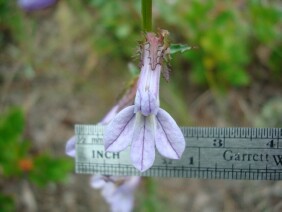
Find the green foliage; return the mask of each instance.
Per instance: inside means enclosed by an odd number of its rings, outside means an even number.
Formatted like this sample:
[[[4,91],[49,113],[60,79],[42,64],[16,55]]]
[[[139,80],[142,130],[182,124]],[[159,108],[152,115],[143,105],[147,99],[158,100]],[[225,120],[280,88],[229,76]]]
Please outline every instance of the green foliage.
[[[1,152],[0,157],[0,176],[4,181],[8,181],[11,179],[19,179],[23,177],[27,177],[32,182],[40,186],[43,186],[51,182],[57,183],[63,181],[71,170],[73,169],[71,160],[64,158],[55,158],[47,153],[35,154],[31,154],[31,143],[23,139],[24,121],[24,117],[23,113],[18,107],[0,115],[0,148]],[[13,202],[11,198],[0,193],[0,211],[9,211],[10,208],[13,208]]]
[[[44,186],[50,182],[59,182],[61,181],[66,177],[66,173],[73,169],[73,166],[69,159],[63,158],[57,159],[53,158],[48,155],[44,154],[43,154],[34,158],[34,169],[31,170],[29,175],[29,179],[33,182],[40,186]]]
[[[249,85],[256,68],[252,65],[262,65],[268,69],[275,80],[279,80],[282,70],[282,30],[282,15],[281,4],[277,1],[265,1],[253,0],[240,2],[236,1],[196,0],[187,1],[181,0],[170,3],[165,3],[161,0],[153,1],[154,14],[153,18],[154,32],[158,27],[168,29],[171,33],[173,42],[186,43],[197,48],[185,52],[183,57],[178,61],[182,65],[180,70],[185,70],[182,79],[188,80],[197,85],[209,85],[212,89],[225,91],[234,86],[238,87]],[[124,69],[126,63],[131,60],[136,42],[141,36],[141,1],[122,2],[111,0],[106,1],[100,0],[86,0],[82,1],[71,0],[60,2],[55,6],[59,14],[67,10],[70,15],[75,14],[75,20],[81,20],[81,24],[75,23],[76,29],[71,28],[70,34],[74,31],[81,31],[75,40],[90,40],[97,57],[102,58],[102,64],[110,61],[113,66],[108,68],[117,72]],[[25,16],[16,6],[15,2],[0,0],[1,34],[1,41],[7,37],[7,33],[13,38],[24,38],[25,32],[33,28],[35,32],[41,27],[37,16]],[[187,50],[186,46],[174,45],[171,53],[181,52]],[[20,39],[23,46],[28,46],[28,39]],[[71,15],[64,18],[71,19]],[[117,68],[117,64],[123,67]]]
[[[0,47],[4,46],[6,42],[6,40],[13,39],[17,40],[22,39],[23,34],[24,34],[21,15],[18,10],[16,6],[16,2],[14,1],[4,0],[0,0]]]
[[[1,151],[0,158],[0,170],[2,170],[4,176],[12,176],[20,174],[20,170],[18,164],[19,159],[27,154],[28,143],[22,141],[21,135],[23,130],[24,125],[24,121],[22,112],[18,109],[12,109],[10,112],[0,117],[0,147]]]
[[[191,77],[194,82],[202,84],[206,83],[218,89],[223,89],[230,85],[238,86],[247,85],[249,82],[249,77],[245,70],[244,71],[245,65],[251,60],[248,56],[247,41],[247,33],[244,26],[241,22],[238,12],[233,7],[223,4],[221,9],[214,1],[209,1],[208,4],[204,4],[200,1],[193,1],[187,13],[186,18],[189,30],[190,31],[189,36],[192,42],[199,45],[199,48],[195,51],[187,52],[187,57],[192,63],[192,68]]]
[[[87,8],[95,9],[96,24],[93,25],[93,34],[95,34],[94,42],[95,50],[99,50],[99,52],[106,55],[110,53],[118,60],[125,57],[129,59],[133,54],[134,48],[138,39],[140,39],[141,31],[141,20],[138,13],[139,13],[141,8],[135,8],[141,6],[141,2],[137,1],[128,3],[124,2],[122,3],[118,1],[112,0],[105,1],[101,0],[85,0],[86,4],[82,7]],[[139,31],[136,34],[136,28]]]
[[[281,3],[275,2],[266,2],[254,0],[239,3],[235,1],[220,1],[212,0],[206,1],[200,0],[193,0],[191,1],[178,1],[168,7],[168,6],[157,0],[157,7],[160,8],[162,18],[172,25],[169,29],[173,27],[175,29],[170,33],[178,37],[182,37],[181,42],[185,42],[192,46],[197,47],[192,50],[184,53],[185,64],[189,61],[190,68],[188,72],[188,78],[192,83],[200,85],[208,85],[216,90],[224,91],[233,86],[244,86],[249,85],[252,79],[250,67],[259,61],[271,71],[270,74],[281,76],[281,68],[282,54],[281,50],[282,42],[282,16]]]
[[[3,212],[8,212],[15,211],[15,207],[14,203],[13,198],[9,196],[3,195],[0,193],[0,211]]]
[[[252,24],[252,28],[251,33],[252,33],[254,38],[258,40],[260,43],[267,44],[275,43],[276,40],[280,38],[281,40],[281,33],[279,27],[274,27],[276,26],[281,25],[282,12],[282,8],[277,5],[266,4],[261,1],[255,0],[250,0],[249,2],[248,0],[249,13],[248,13],[250,24]]]
[[[274,78],[281,77],[282,71],[281,67],[282,65],[282,33],[281,29],[282,25],[282,9],[281,5],[269,4],[264,4],[260,1],[251,0],[253,1],[248,1],[249,13],[246,15],[250,24],[252,27],[250,31],[250,40],[252,44],[253,52],[259,49],[264,49],[265,54],[264,58],[260,58],[266,67],[270,69],[274,75]]]

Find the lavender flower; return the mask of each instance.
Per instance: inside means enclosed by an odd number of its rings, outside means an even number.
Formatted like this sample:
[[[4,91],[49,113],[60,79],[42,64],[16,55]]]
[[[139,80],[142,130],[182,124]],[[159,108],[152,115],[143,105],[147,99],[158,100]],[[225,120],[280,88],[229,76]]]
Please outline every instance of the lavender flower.
[[[18,5],[23,9],[27,11],[31,11],[43,9],[48,7],[54,4],[58,0],[18,0]]]
[[[134,192],[136,189],[140,181],[140,177],[120,177],[100,176],[93,176],[91,179],[91,185],[93,188],[100,189],[103,197],[110,206],[112,212],[128,212],[132,211],[134,204]]]
[[[147,32],[145,44],[141,48],[142,66],[135,99],[135,104],[124,109],[112,120],[105,130],[104,141],[106,151],[114,152],[118,152],[123,150],[131,144],[131,159],[134,166],[142,172],[146,170],[152,166],[155,158],[155,145],[162,156],[169,158],[179,160],[185,148],[185,139],[180,129],[172,117],[164,110],[159,107],[159,88],[160,74],[163,70],[164,77],[168,79],[167,69],[164,69],[164,63],[169,53],[168,45],[166,43],[167,31],[162,31],[157,35]]]

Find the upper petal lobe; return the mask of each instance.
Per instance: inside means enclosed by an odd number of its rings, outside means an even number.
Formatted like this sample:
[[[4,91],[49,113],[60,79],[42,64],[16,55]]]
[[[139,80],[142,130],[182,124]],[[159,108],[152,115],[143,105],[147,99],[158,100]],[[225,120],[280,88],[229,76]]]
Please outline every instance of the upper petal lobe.
[[[106,151],[114,152],[118,152],[124,150],[130,143],[132,139],[132,136],[134,125],[135,116],[134,111],[134,106],[129,106],[124,109],[118,113],[115,117],[106,128],[105,130],[104,137],[104,143]]]

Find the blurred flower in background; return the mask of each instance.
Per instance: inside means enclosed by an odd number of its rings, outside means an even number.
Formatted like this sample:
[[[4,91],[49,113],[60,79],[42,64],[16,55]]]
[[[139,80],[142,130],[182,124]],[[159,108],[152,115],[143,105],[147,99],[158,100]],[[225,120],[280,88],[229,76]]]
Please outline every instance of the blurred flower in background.
[[[23,9],[27,11],[31,11],[44,9],[50,6],[51,6],[57,2],[57,0],[18,0],[18,5]]]
[[[90,185],[96,189],[100,189],[103,197],[110,207],[112,212],[128,212],[132,211],[134,204],[134,193],[141,179],[140,177],[117,177],[101,175],[93,175],[91,178]],[[128,89],[120,100],[106,115],[98,124],[101,125],[105,125],[109,123],[116,115],[120,109],[131,102],[132,102],[133,97],[132,93],[136,92],[136,86],[134,82]],[[66,154],[71,157],[75,157],[75,153],[76,137],[74,136],[67,141],[65,149]]]
[[[73,157],[75,157],[75,151],[76,137],[74,136],[70,138],[67,142],[65,152],[68,156]]]
[[[120,177],[102,176],[96,175],[91,178],[91,186],[96,189],[101,189],[101,193],[104,198],[106,201],[110,206],[112,212],[128,212],[132,211],[134,204],[134,193],[139,184],[141,178],[139,177]]]
[[[139,184],[141,177],[117,177],[101,175],[92,175],[90,182],[91,187],[96,189],[100,189],[103,197],[110,207],[112,212],[128,212],[132,211],[134,204],[134,193]],[[75,149],[76,139],[74,135],[67,141],[66,148],[66,153],[68,156],[75,157]]]

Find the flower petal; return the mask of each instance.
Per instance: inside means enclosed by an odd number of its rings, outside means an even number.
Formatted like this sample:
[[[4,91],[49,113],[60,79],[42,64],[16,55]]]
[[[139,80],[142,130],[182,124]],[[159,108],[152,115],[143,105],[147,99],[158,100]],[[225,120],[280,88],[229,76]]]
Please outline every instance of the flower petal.
[[[43,9],[50,6],[54,4],[57,0],[18,0],[18,5],[23,9],[29,11],[38,10]]]
[[[66,146],[65,151],[66,154],[71,157],[75,157],[76,152],[75,149],[76,141],[76,137],[74,136],[72,136],[67,142]]]
[[[124,191],[125,193],[125,191],[130,192],[134,192],[135,188],[136,189],[140,182],[141,178],[142,177],[136,176],[132,176],[134,177],[129,177],[125,178],[125,182],[121,185],[120,189]]]
[[[135,123],[132,143],[131,148],[131,159],[133,164],[136,168],[142,172],[146,170],[152,166],[155,159],[155,138],[154,140],[155,134],[155,116],[153,115],[145,117],[140,113],[138,112],[136,115],[136,119]]]
[[[95,188],[96,189],[100,189],[104,187],[106,183],[107,183],[102,175],[93,175],[90,179],[90,183],[91,187]]]
[[[111,203],[111,211],[114,212],[128,212],[132,211],[134,204],[134,192],[138,185],[140,181],[140,177],[126,177],[128,178],[124,178],[124,182],[119,186],[117,188],[113,194],[111,200],[110,205]]]
[[[124,109],[118,113],[115,117],[106,128],[105,130],[104,137],[104,143],[106,151],[114,152],[118,152],[124,150],[130,143],[132,139],[132,132],[133,134],[135,116],[134,111],[134,106],[129,106]]]
[[[113,198],[113,196],[117,188],[117,186],[112,182],[107,182],[102,188],[101,193],[104,198],[105,199],[107,203],[111,203]]]
[[[113,196],[112,196],[110,201],[109,201],[111,209],[112,212],[131,212],[133,208],[134,204],[134,194],[130,192],[131,193],[115,192]]]
[[[160,108],[158,113],[156,117],[157,126],[156,137],[156,146],[161,155],[168,158],[175,159],[180,159],[181,156],[185,149],[185,140],[183,135],[180,129],[172,117],[164,110]]]

